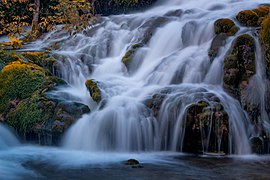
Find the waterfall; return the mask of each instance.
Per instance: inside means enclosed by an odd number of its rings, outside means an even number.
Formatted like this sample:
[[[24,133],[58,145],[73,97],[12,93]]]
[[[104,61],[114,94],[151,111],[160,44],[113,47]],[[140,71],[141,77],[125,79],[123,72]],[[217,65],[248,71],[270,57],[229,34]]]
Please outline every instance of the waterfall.
[[[19,145],[19,142],[15,136],[4,126],[0,124],[0,150],[3,150],[8,148],[11,147],[18,145]]]
[[[228,115],[229,122],[228,147],[228,153],[235,154],[247,154],[251,152],[249,138],[256,135],[253,124],[239,102],[223,90],[223,62],[235,37],[248,30],[240,25],[240,30],[236,36],[228,38],[225,45],[221,47],[220,52],[211,64],[207,53],[214,37],[213,24],[219,18],[233,18],[239,10],[255,8],[266,1],[262,0],[253,1],[249,0],[224,0],[220,1],[206,0],[171,0],[169,1],[160,1],[157,6],[142,13],[101,17],[100,22],[74,37],[70,38],[59,37],[59,41],[65,41],[55,53],[59,55],[60,72],[59,76],[69,83],[69,87],[61,87],[54,93],[67,94],[76,100],[89,105],[92,111],[77,121],[67,132],[63,141],[63,146],[67,148],[91,151],[158,151],[162,150],[175,151],[182,151],[185,147],[185,139],[187,120],[187,114],[191,106],[202,101],[207,104],[210,109],[215,107],[215,103],[219,103]],[[210,129],[200,130],[205,139],[201,140],[203,151],[208,151],[211,138],[216,138],[217,145],[213,145],[219,152],[222,143],[223,135],[212,137],[215,123],[220,123],[213,119],[214,114],[209,114]],[[87,79],[93,79],[98,82],[102,97],[102,101],[99,105],[91,99],[84,84]],[[252,98],[261,102],[261,121],[265,128],[269,129],[268,115],[265,110],[265,87],[262,85]],[[257,84],[264,84],[264,78],[262,62],[258,40],[256,40],[257,54],[256,74],[252,78],[251,83]],[[147,104],[155,96],[161,97],[157,115]],[[128,50],[137,47],[134,53],[130,64],[125,66],[122,60]],[[57,38],[53,39],[45,38],[42,44],[57,42]],[[214,104],[211,98],[217,99]]]

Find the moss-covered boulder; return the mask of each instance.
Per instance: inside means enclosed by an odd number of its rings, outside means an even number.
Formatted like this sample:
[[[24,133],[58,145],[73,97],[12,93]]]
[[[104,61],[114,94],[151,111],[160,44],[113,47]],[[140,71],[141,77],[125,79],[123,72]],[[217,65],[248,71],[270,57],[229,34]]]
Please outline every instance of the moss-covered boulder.
[[[51,55],[49,51],[44,52],[42,51],[26,51],[28,52],[23,52],[20,54],[28,60],[28,61],[32,63],[40,66],[48,70],[49,70],[49,72],[53,73],[55,69],[54,70],[55,65],[57,62],[56,58],[52,55]]]
[[[249,35],[245,34],[238,37],[234,40],[232,49],[230,51],[227,55],[224,62],[224,86],[226,90],[228,90],[229,93],[235,97],[239,98],[240,92],[242,90],[247,86],[249,78],[253,75],[254,75],[256,70],[255,67],[255,42],[253,38]]]
[[[213,40],[211,44],[211,46],[208,52],[209,57],[211,62],[212,62],[219,52],[219,49],[226,44],[226,41],[229,36],[233,36],[234,35],[239,31],[239,27],[236,26],[234,22],[230,19],[226,18],[222,18],[215,21],[214,26],[214,30],[216,35]]]
[[[233,35],[235,35],[238,31],[239,29],[231,19],[227,18],[222,18],[224,19],[219,19],[215,21],[214,25],[214,29],[216,34],[225,33],[230,36]]]
[[[14,128],[17,132],[24,140],[47,145],[57,144],[59,142],[62,135],[66,129],[85,113],[90,112],[89,108],[85,105],[74,102],[68,102],[64,100],[50,97],[47,93],[55,87],[55,86],[65,84],[65,82],[57,77],[51,76],[50,72],[42,67],[31,62],[37,62],[32,60],[29,56],[25,56],[25,53],[21,53],[12,51],[5,51],[4,56],[6,60],[0,73],[0,120],[5,123]],[[36,57],[38,54],[30,54]]]
[[[265,17],[262,22],[260,32],[259,34],[261,43],[262,43],[264,58],[265,59],[267,74],[269,78],[270,74],[270,17]]]
[[[98,82],[94,81],[96,80],[91,79],[89,81],[88,79],[85,83],[86,86],[89,91],[91,97],[94,101],[98,103],[102,100],[101,93],[100,89],[98,85]]]
[[[250,10],[245,10],[241,11],[237,14],[236,18],[242,25],[247,26],[256,27],[260,26],[260,24],[261,18],[269,14],[270,8],[269,6],[262,6],[256,9]]]
[[[0,113],[4,111],[7,107],[10,100],[19,99],[23,99],[29,97],[32,93],[40,88],[45,84],[46,80],[45,71],[41,68],[40,67],[33,64],[27,63],[20,61],[15,61],[8,65],[3,68],[1,73],[0,74],[0,100],[1,98],[0,107]]]

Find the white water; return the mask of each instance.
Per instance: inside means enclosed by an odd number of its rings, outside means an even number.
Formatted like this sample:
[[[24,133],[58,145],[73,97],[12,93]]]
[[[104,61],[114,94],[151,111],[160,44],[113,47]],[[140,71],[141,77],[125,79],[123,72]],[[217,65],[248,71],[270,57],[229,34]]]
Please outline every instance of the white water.
[[[182,126],[185,122],[185,112],[190,105],[202,100],[210,93],[219,98],[229,116],[230,130],[230,137],[229,152],[236,154],[249,154],[250,150],[249,138],[256,135],[253,126],[238,101],[229,96],[222,88],[223,80],[223,60],[235,37],[230,37],[211,65],[208,56],[208,51],[214,37],[213,24],[216,19],[223,18],[234,18],[239,10],[256,8],[260,4],[269,2],[265,0],[223,0],[219,1],[209,0],[172,0],[168,1],[161,1],[158,6],[142,13],[104,17],[101,23],[87,30],[85,34],[79,34],[74,38],[61,37],[50,39],[46,38],[40,42],[43,47],[59,40],[67,39],[56,53],[65,56],[61,61],[61,75],[71,86],[59,89],[56,93],[63,93],[71,95],[73,99],[87,104],[91,107],[92,113],[83,116],[69,131],[64,140],[64,148],[92,151],[158,151],[162,150],[181,151],[183,143],[184,130]],[[129,72],[121,60],[129,46],[142,42],[144,33],[150,29],[153,34],[147,45],[135,52]],[[160,113],[156,119],[145,105],[145,101],[158,92],[166,89],[170,91],[160,110]],[[87,79],[94,79],[99,82],[105,107],[100,108],[91,99],[84,84]],[[258,92],[260,102],[265,98],[264,76],[261,72],[262,66],[257,64],[257,74],[253,77],[264,92]],[[261,110],[264,116],[261,120],[267,130],[270,129],[263,102]],[[182,10],[181,16],[165,16],[176,10]],[[236,36],[250,29],[242,27]],[[260,57],[257,52],[257,62],[261,62]],[[182,103],[176,107],[175,103]],[[170,137],[169,141],[165,137]],[[170,125],[171,129],[166,128]]]
[[[4,125],[0,124],[0,151],[3,150],[5,150],[12,147],[17,146],[19,145],[19,141],[17,139]]]

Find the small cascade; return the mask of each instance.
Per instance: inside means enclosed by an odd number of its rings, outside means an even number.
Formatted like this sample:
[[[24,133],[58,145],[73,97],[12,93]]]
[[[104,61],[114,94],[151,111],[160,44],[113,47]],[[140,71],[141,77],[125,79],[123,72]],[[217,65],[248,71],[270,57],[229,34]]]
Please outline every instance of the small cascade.
[[[269,119],[265,106],[267,85],[259,41],[257,37],[254,37],[256,46],[256,74],[250,77],[249,83],[242,99],[238,100],[224,88],[224,62],[238,36],[246,33],[251,34],[250,29],[240,26],[238,33],[227,38],[221,46],[215,58],[210,60],[208,52],[215,37],[215,33],[213,27],[216,20],[222,18],[233,18],[239,10],[256,8],[265,1],[241,1],[223,0],[218,2],[206,0],[175,0],[161,1],[156,6],[142,13],[102,17],[98,23],[75,37],[67,38],[62,34],[58,35],[58,40],[63,43],[55,53],[58,57],[59,63],[57,75],[64,79],[69,85],[52,92],[91,106],[91,113],[85,115],[74,124],[66,134],[63,141],[63,146],[67,148],[91,151],[162,151],[200,152],[204,153],[211,152],[233,154],[247,154],[251,153],[250,139],[257,137],[262,138],[269,135]],[[91,80],[97,84],[100,98],[98,102],[91,98],[85,85],[86,80]],[[250,116],[249,112],[243,105],[243,98],[248,101],[258,106],[258,113]],[[41,42],[46,45],[57,42],[56,38],[52,40],[48,38]],[[256,123],[252,118],[256,118]]]
[[[19,145],[19,141],[17,139],[5,126],[0,124],[0,137],[1,135],[0,142],[0,150],[4,150],[11,147]]]

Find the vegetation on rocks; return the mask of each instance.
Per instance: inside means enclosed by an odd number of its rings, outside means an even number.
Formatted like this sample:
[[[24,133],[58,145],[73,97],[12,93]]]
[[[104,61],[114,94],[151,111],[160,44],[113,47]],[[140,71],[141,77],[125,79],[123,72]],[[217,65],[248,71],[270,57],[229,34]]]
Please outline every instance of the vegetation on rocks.
[[[94,81],[96,80],[91,79],[89,81],[88,79],[85,83],[86,86],[89,91],[90,95],[95,102],[99,103],[101,100],[101,92],[98,86],[98,82]]]
[[[224,19],[217,19],[219,20],[215,21],[214,26],[215,32],[216,34],[225,33],[229,36],[235,35],[238,31],[239,29],[231,19],[226,18]]]
[[[270,73],[270,17],[265,17],[262,22],[261,26],[260,35],[260,40],[261,40],[264,52],[265,61],[266,63],[267,74],[269,77]]]
[[[241,11],[237,14],[236,18],[242,25],[249,26],[260,26],[261,18],[267,15],[268,15],[269,11],[270,11],[270,7],[268,6],[262,6],[256,9],[250,10],[245,10]]]
[[[222,18],[224,19],[219,19],[215,21],[214,26],[215,33],[216,35],[211,44],[211,46],[208,53],[209,56],[211,61],[218,55],[219,51],[219,50],[225,43],[228,37],[231,36],[235,35],[239,30],[239,29],[232,20],[227,18]]]

